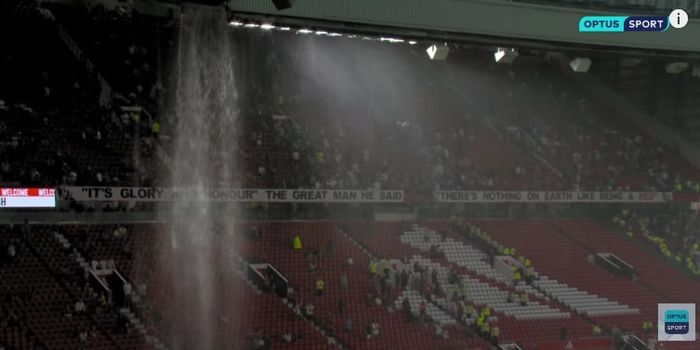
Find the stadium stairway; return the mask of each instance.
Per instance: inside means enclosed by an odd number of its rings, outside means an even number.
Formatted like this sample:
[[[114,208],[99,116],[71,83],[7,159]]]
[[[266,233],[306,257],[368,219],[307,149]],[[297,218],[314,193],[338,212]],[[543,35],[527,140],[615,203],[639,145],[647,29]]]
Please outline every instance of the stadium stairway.
[[[31,231],[24,233],[22,238],[15,237],[22,242],[18,247],[18,256],[7,268],[1,268],[0,277],[6,297],[12,299],[12,307],[20,316],[19,325],[7,329],[4,333],[10,333],[11,339],[0,340],[13,349],[30,349],[36,346],[52,349],[58,348],[73,349],[88,347],[97,349],[120,348],[151,350],[153,347],[146,346],[141,339],[130,334],[114,334],[115,318],[106,310],[98,311],[97,303],[91,301],[90,292],[80,286],[81,273],[70,266],[71,258],[68,251],[64,251],[50,234],[35,226]],[[74,306],[77,300],[83,300],[86,305],[87,313],[75,313]],[[79,339],[79,332],[87,332],[88,336],[84,342]]]
[[[121,308],[117,311],[128,320],[128,321],[138,332],[142,334],[146,342],[153,345],[156,350],[167,350],[167,348],[161,340],[155,335],[148,334],[147,329],[142,320],[129,308]],[[83,270],[86,276],[89,273],[90,267],[88,263],[77,249],[73,248],[70,242],[64,235],[57,231],[54,231],[53,234],[55,239],[60,243],[64,250],[71,250],[71,255],[75,260],[75,261]],[[131,299],[130,304],[137,309],[142,299],[135,293],[130,296]]]
[[[308,333],[314,331],[324,337],[327,341],[327,346],[325,347],[332,348],[347,349],[347,347],[342,344],[338,343],[337,339],[332,335],[327,333],[323,326],[311,318],[304,318],[302,320],[295,316],[295,323],[304,322],[309,326],[305,327]],[[256,295],[263,295],[263,293],[246,275],[246,271],[242,269],[236,269],[236,274],[240,279],[244,280],[246,285],[255,291]],[[234,256],[238,263],[238,266],[247,266],[248,262],[243,259],[240,255],[231,248],[229,251],[233,257]],[[286,312],[288,315],[293,313],[293,308],[294,306],[287,298],[277,300],[287,308]],[[284,313],[281,309],[277,314],[283,314]],[[316,343],[320,346],[321,344]]]
[[[553,222],[554,226],[558,228],[561,235],[574,241],[592,252],[611,252],[619,256],[629,263],[633,265],[638,272],[636,276],[638,283],[660,295],[659,302],[677,302],[700,303],[700,281],[680,271],[677,267],[670,264],[657,254],[636,246],[633,241],[612,232],[595,222],[579,220],[561,220]]]
[[[67,288],[79,299],[86,303],[88,312],[97,324],[97,329],[103,330],[106,335],[111,338],[114,344],[119,348],[151,350],[157,349],[155,344],[147,342],[143,334],[134,331],[133,327],[125,332],[114,332],[119,322],[118,309],[100,306],[95,292],[87,283],[87,265],[77,247],[69,242],[60,232],[57,226],[40,226],[33,226],[34,236],[41,250],[41,256],[46,260],[48,265],[54,268],[67,279]],[[90,312],[101,308],[103,312]]]
[[[160,264],[159,248],[163,241],[168,242],[167,236],[169,231],[165,225],[140,224],[124,226],[127,232],[124,237],[112,237],[112,232],[120,225],[93,225],[87,226],[71,225],[62,228],[68,240],[81,250],[90,249],[90,259],[103,260],[114,259],[117,267],[136,286],[147,285],[147,292],[133,301],[134,310],[120,310],[125,313],[138,315],[146,330],[145,339],[157,337],[171,341],[183,342],[190,348],[196,345],[188,342],[188,338],[197,339],[198,332],[204,331],[194,326],[187,329],[173,329],[167,320],[193,311],[186,305],[177,305],[173,302],[174,292],[170,284],[174,269]],[[213,340],[215,348],[248,347],[253,334],[270,336],[273,348],[298,349],[318,349],[333,348],[327,339],[312,325],[296,317],[285,303],[275,296],[262,293],[246,279],[239,267],[243,260],[222,240],[218,242],[225,250],[225,264],[217,268],[217,289],[214,293],[222,296],[216,317],[219,322],[207,333],[215,335]],[[304,336],[289,344],[283,342],[279,336],[286,332]],[[137,286],[134,293],[141,294]]]
[[[684,273],[664,260],[662,256],[637,246],[626,237],[612,232],[596,222],[581,220],[556,220],[551,223],[561,236],[592,252],[612,252],[634,266],[637,272],[635,283],[639,289],[645,290],[656,297],[645,305],[649,311],[644,320],[655,322],[657,315],[657,303],[700,303],[700,281]],[[698,349],[697,343],[674,342],[665,344],[665,349]],[[639,319],[637,324],[630,325],[630,329],[639,329],[643,320]],[[617,323],[624,324],[624,318]],[[638,334],[642,337],[643,333],[640,329]],[[632,292],[628,292],[629,296],[636,295]],[[655,337],[655,333],[650,336]]]

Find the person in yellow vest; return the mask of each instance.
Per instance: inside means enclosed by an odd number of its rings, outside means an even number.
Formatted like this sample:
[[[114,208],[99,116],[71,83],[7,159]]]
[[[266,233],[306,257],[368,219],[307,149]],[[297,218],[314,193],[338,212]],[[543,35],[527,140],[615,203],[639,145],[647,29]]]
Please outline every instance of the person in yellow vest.
[[[302,248],[302,243],[300,235],[295,235],[294,239],[293,240],[293,246],[294,250],[301,250]]]
[[[525,258],[524,262],[524,266],[529,268],[529,267],[533,266],[531,264],[531,260],[529,258]]]
[[[682,192],[683,190],[683,185],[679,182],[675,184],[674,187],[675,192]]]
[[[532,284],[532,282],[535,276],[534,275],[534,270],[531,266],[527,268],[525,272],[525,280],[527,284]]]
[[[524,292],[521,294],[520,301],[521,306],[526,306],[529,302],[529,295],[525,292]]]
[[[476,326],[477,332],[481,333],[483,328],[483,324],[486,322],[483,316],[484,315],[480,316],[479,316],[476,321]]]
[[[322,279],[324,278],[318,278],[316,282],[316,294],[317,296],[321,296],[325,290],[325,281]]]
[[[323,152],[317,152],[316,154],[316,158],[319,163],[325,163],[325,153]]]
[[[373,277],[377,275],[378,267],[378,263],[375,259],[371,259],[369,267],[371,276]]]
[[[465,300],[468,298],[468,294],[469,294],[468,290],[468,286],[466,282],[462,281],[459,287],[460,287],[459,291],[460,293],[460,297]]]
[[[484,321],[481,326],[482,337],[488,339],[491,337],[491,328],[488,322]]]
[[[592,329],[592,332],[593,336],[600,336],[602,332],[602,331],[599,325],[595,324],[594,325]]]
[[[498,339],[500,335],[500,330],[498,326],[493,326],[491,330],[491,341],[494,346],[498,346]]]
[[[466,314],[467,318],[472,318],[475,313],[475,309],[473,305],[469,304],[466,309]]]
[[[520,269],[517,269],[514,274],[514,284],[518,284],[522,279],[522,275],[520,271]]]
[[[153,136],[158,136],[160,132],[160,124],[156,121],[151,125],[151,129]]]

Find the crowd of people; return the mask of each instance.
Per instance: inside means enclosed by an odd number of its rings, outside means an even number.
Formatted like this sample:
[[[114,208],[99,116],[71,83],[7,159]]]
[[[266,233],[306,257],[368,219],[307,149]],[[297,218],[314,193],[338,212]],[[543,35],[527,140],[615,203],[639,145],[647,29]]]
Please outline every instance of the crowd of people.
[[[700,276],[700,239],[698,233],[700,229],[700,218],[695,210],[672,208],[661,210],[656,210],[652,213],[632,210],[625,208],[613,218],[613,222],[631,238],[639,237],[656,249],[663,256],[693,274]]]
[[[517,260],[520,263],[512,266],[514,279],[513,281],[516,285],[522,282],[530,285],[536,277],[532,263],[529,258],[517,253],[516,248],[506,246],[495,240],[484,230],[479,227],[468,222],[463,217],[452,217],[450,220],[452,230],[467,240],[486,253],[492,266],[496,255],[509,256]],[[509,302],[518,298],[511,295],[509,295]],[[520,300],[527,298],[527,294],[520,296]]]
[[[243,95],[252,102],[238,108],[237,144],[229,153],[238,166],[221,168],[236,174],[220,174],[235,187],[382,189],[399,189],[422,193],[438,190],[651,190],[700,193],[700,182],[692,180],[695,173],[684,160],[635,128],[601,120],[612,112],[592,101],[572,83],[555,75],[551,68],[539,64],[492,70],[493,88],[508,92],[500,105],[495,106],[486,99],[465,101],[455,95],[449,83],[437,81],[435,87],[445,104],[430,104],[440,116],[421,115],[422,111],[404,111],[403,115],[379,116],[392,108],[369,109],[355,119],[321,115],[329,111],[312,104],[314,96],[323,96],[323,85],[311,84],[305,92],[294,91],[293,79],[311,79],[307,73],[294,72],[280,78],[274,90],[278,96],[270,97],[256,84]],[[128,11],[109,10],[101,6],[73,9],[51,4],[58,23],[70,23],[67,29],[94,64],[91,68],[104,74],[114,90],[109,107],[98,103],[104,90],[96,74],[66,52],[55,32],[51,41],[55,60],[72,61],[59,67],[72,66],[70,72],[56,72],[59,61],[46,65],[35,58],[47,56],[33,51],[22,53],[21,40],[6,59],[8,67],[21,66],[40,72],[35,82],[39,89],[27,86],[25,94],[7,91],[8,97],[0,105],[0,112],[8,117],[0,127],[4,152],[0,163],[3,179],[29,185],[58,185],[147,186],[168,184],[167,166],[151,166],[159,161],[156,150],[162,141],[167,153],[167,136],[160,140],[160,134],[173,136],[173,130],[161,130],[160,119],[168,117],[166,106],[169,84],[165,59],[174,46],[172,22]],[[256,68],[268,74],[279,73],[286,59],[303,63],[304,55],[287,53],[284,45]],[[417,65],[416,74],[432,82],[431,72]],[[23,163],[28,154],[42,153],[39,161]],[[30,35],[48,35],[53,29],[46,22],[42,31]],[[141,108],[152,113],[122,109],[126,106]],[[260,44],[275,47],[276,41],[267,39]],[[426,97],[437,93],[426,90]],[[363,82],[370,77],[357,76]],[[534,99],[545,103],[530,103]]]

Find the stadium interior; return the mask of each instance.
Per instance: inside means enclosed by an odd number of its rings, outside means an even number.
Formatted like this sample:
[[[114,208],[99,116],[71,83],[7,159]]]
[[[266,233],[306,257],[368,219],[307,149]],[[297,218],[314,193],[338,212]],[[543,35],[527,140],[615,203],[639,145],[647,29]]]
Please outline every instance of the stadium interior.
[[[533,350],[699,350],[700,341],[664,341],[660,304],[699,304],[700,296],[700,49],[675,50],[531,39],[400,25],[403,16],[431,16],[410,9],[421,1],[253,0],[211,1],[137,0],[4,0],[0,2],[0,278],[0,350],[63,349],[178,350],[182,349]],[[448,3],[493,3],[521,11],[657,14],[683,7],[692,17],[687,29],[700,33],[700,5],[692,1],[439,1],[432,5],[437,17],[451,18]],[[9,208],[33,200],[51,203],[52,208]],[[385,13],[396,13],[396,27],[372,21]],[[493,14],[493,26],[507,27],[504,20]]]

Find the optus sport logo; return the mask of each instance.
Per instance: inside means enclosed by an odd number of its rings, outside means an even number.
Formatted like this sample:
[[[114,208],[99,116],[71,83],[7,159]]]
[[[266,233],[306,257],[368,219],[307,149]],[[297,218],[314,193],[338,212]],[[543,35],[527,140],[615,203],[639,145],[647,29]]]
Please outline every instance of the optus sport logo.
[[[695,341],[696,336],[695,329],[695,304],[658,304],[658,332],[657,336],[659,341]]]
[[[666,334],[687,334],[689,330],[689,312],[686,310],[666,310],[664,313],[664,329]]]
[[[579,32],[638,32],[642,31],[651,32],[662,32],[667,31],[669,27],[682,28],[688,23],[688,16],[686,12],[680,8],[671,12],[669,16],[585,16],[580,19],[578,24]]]

